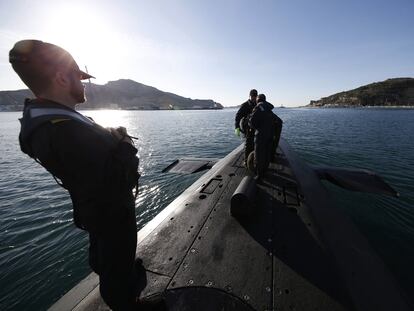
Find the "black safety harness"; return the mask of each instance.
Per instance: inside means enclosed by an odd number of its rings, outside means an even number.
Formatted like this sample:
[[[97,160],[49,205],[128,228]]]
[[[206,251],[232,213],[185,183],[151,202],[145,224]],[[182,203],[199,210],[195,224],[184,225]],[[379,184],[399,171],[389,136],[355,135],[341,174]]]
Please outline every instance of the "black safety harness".
[[[23,113],[23,117],[19,120],[21,124],[21,130],[19,138],[21,149],[38,163],[47,169],[35,155],[30,146],[30,138],[34,131],[40,126],[48,122],[56,123],[57,122],[67,120],[72,120],[76,122],[79,122],[87,126],[92,130],[101,134],[103,128],[92,120],[92,119],[83,115],[72,109],[64,107],[57,107],[48,103],[42,104],[43,103],[30,104],[31,99],[26,99]],[[57,184],[63,188],[68,189],[65,185],[64,182],[52,173],[51,173]],[[135,199],[138,193],[138,180],[141,176],[137,171],[137,179],[135,187]]]

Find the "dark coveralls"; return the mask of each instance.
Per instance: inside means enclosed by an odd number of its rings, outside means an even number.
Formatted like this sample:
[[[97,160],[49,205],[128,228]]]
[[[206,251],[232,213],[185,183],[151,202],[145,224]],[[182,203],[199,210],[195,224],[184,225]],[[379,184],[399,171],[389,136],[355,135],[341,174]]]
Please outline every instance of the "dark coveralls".
[[[256,174],[259,179],[263,177],[265,172],[269,165],[271,158],[273,141],[274,137],[275,130],[274,119],[272,109],[274,108],[273,105],[267,102],[260,102],[254,109],[250,118],[250,125],[255,131],[254,142],[255,162]]]
[[[241,130],[244,134],[246,139],[245,144],[245,163],[246,163],[249,155],[254,149],[254,130],[253,130],[249,127],[248,120],[249,115],[251,114],[256,104],[257,103],[253,102],[249,99],[241,105],[241,106],[236,114],[235,121],[235,128],[240,128]],[[246,120],[245,124],[245,128],[241,127],[240,122],[243,118],[247,119]]]
[[[19,140],[22,151],[35,159],[53,175],[61,180],[64,188],[68,190],[73,204],[74,220],[76,226],[89,232],[90,241],[89,256],[90,267],[100,276],[100,293],[105,302],[114,310],[135,310],[136,285],[135,257],[137,238],[135,211],[135,199],[132,191],[137,185],[139,175],[137,171],[139,162],[136,156],[137,149],[125,142],[120,142],[110,134],[110,132],[69,107],[51,101],[41,100],[26,100],[21,125]]]

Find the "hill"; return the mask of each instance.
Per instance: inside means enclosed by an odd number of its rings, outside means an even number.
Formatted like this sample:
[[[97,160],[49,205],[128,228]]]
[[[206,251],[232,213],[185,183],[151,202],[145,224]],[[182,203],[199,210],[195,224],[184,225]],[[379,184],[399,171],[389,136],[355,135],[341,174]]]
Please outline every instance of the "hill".
[[[307,107],[353,107],[376,106],[384,106],[388,107],[395,106],[414,106],[414,78],[394,78],[379,82],[373,83],[348,91],[342,92],[321,98],[320,100],[312,100]]]
[[[222,105],[212,100],[190,99],[168,92],[164,92],[153,87],[149,86],[127,79],[123,79],[115,81],[111,81],[104,85],[90,84],[86,84],[86,89],[87,101],[79,107],[82,109],[119,109],[142,110],[167,110],[176,109],[180,110],[193,109],[223,109]],[[15,91],[0,91],[0,111],[20,111],[23,107],[24,99],[28,97],[32,99],[33,95],[29,90],[19,90]]]

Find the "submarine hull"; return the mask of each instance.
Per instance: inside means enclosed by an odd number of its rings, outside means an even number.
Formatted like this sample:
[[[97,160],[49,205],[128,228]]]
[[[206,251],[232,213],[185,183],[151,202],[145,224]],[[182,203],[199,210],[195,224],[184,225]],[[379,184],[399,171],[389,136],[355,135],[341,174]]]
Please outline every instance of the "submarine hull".
[[[395,310],[409,310],[402,293],[392,276],[348,218],[332,204],[328,194],[315,173],[291,149],[285,140],[281,139],[276,157],[271,164],[262,183],[248,189],[249,213],[231,213],[232,197],[248,173],[243,164],[244,157],[243,146],[237,148],[218,162],[144,227],[138,233],[137,257],[141,270],[139,298],[162,296],[165,300],[168,310]],[[109,310],[99,295],[99,277],[93,273],[51,306],[50,310]]]

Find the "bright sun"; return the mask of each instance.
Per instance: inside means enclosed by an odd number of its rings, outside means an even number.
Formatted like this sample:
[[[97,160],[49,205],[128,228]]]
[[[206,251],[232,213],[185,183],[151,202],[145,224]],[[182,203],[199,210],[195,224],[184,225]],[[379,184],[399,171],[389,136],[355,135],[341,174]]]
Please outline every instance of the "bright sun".
[[[89,72],[96,77],[97,82],[118,78],[119,66],[125,51],[125,43],[126,39],[109,26],[112,24],[110,20],[105,20],[104,16],[99,16],[96,12],[89,10],[85,7],[81,7],[74,5],[66,5],[53,8],[53,12],[47,20],[47,27],[45,30],[45,41],[59,45],[69,51],[78,63],[79,67],[84,70],[86,65]]]

